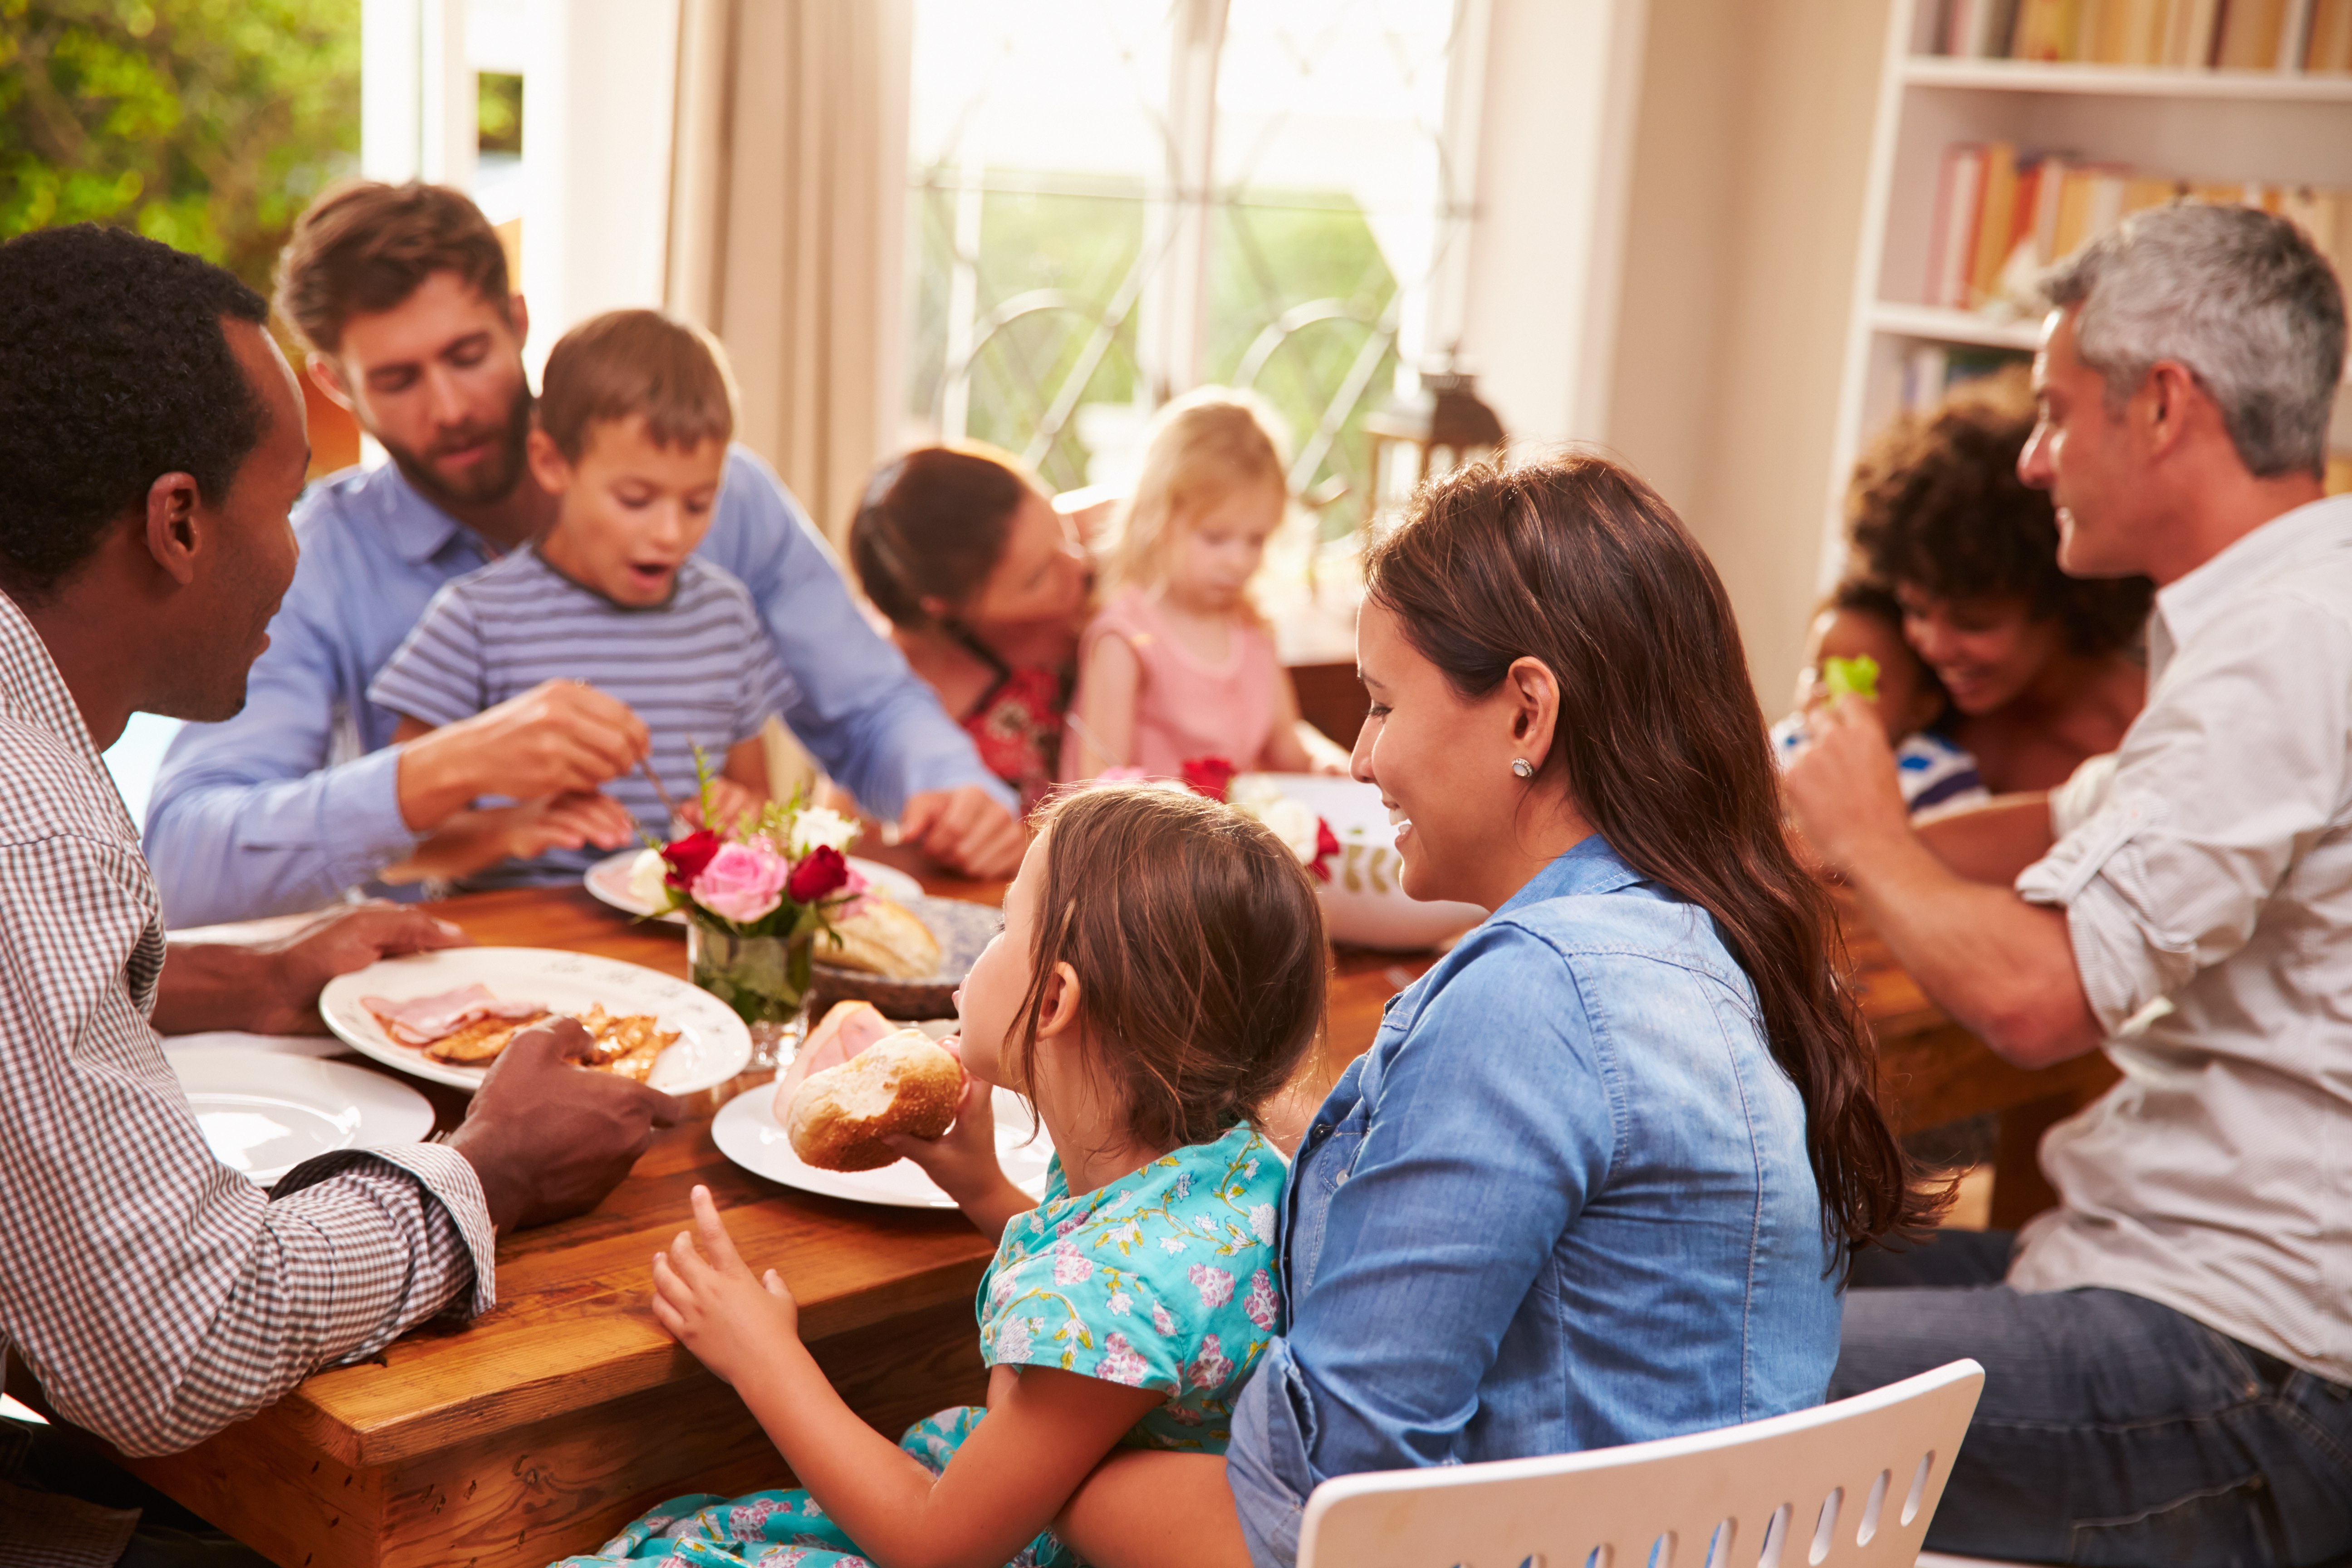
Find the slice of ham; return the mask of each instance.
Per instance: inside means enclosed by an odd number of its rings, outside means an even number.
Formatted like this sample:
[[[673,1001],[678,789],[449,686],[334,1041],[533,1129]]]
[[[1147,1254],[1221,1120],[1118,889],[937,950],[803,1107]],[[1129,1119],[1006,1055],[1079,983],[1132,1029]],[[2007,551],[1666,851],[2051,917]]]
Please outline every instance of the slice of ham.
[[[360,1003],[378,1018],[391,1037],[399,1043],[420,1047],[431,1045],[469,1024],[487,1018],[530,1018],[548,1011],[542,1003],[500,1000],[483,984],[476,983],[451,991],[397,1001],[378,996],[362,997]]]

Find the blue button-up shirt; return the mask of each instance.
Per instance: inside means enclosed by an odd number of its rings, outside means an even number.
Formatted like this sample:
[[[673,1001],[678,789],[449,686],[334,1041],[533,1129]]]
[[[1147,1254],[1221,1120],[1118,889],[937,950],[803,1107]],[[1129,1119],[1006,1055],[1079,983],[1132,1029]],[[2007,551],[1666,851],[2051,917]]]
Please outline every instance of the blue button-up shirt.
[[[1227,1474],[1256,1562],[1292,1563],[1304,1500],[1320,1480],[1341,1474],[1585,1450],[1727,1426],[1820,1404],[1839,1347],[1839,1309],[1800,1094],[1770,1053],[1751,986],[1703,911],[1637,876],[1595,835],[1555,861],[1391,1004],[1372,1047],[1342,1077],[1300,1147],[1284,1204],[1281,1252],[1291,1329],[1269,1349],[1237,1405]]]
[[[397,807],[394,714],[367,700],[366,689],[444,584],[488,563],[483,542],[387,466],[346,471],[314,487],[297,509],[300,563],[250,678],[246,709],[226,723],[187,726],[174,741],[154,786],[144,840],[170,924],[182,926],[319,907],[408,855],[417,841]],[[1013,794],[984,769],[969,738],[855,606],[835,555],[772,472],[747,449],[735,448],[700,557],[729,571],[750,589],[793,686],[782,717],[803,744],[871,811],[892,817],[910,794],[978,784],[1012,809]]]

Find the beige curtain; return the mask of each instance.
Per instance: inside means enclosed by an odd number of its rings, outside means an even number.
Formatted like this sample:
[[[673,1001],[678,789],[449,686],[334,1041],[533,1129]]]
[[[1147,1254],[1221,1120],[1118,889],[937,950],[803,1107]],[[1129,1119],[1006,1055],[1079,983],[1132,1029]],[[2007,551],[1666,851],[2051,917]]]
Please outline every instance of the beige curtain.
[[[727,347],[741,393],[740,439],[771,462],[828,536],[838,540],[869,472],[897,435],[911,0],[683,0],[667,285],[667,307],[711,330]]]

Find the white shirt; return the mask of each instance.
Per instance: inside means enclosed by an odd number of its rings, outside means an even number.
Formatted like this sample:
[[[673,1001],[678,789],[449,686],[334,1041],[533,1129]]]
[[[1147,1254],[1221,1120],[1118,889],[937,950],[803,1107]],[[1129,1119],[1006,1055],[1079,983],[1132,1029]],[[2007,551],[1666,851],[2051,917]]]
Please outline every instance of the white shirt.
[[[2008,1279],[2024,1291],[2105,1286],[2151,1299],[2327,1380],[2352,1384],[2352,496],[2314,502],[2262,526],[2158,594],[2150,630],[2150,699],[2113,759],[2095,759],[2052,797],[2058,844],[2015,883],[2026,900],[2065,908],[2077,969],[2123,1080],[2099,1101],[2046,1135],[2040,1158],[2062,1204],[2027,1226]]]

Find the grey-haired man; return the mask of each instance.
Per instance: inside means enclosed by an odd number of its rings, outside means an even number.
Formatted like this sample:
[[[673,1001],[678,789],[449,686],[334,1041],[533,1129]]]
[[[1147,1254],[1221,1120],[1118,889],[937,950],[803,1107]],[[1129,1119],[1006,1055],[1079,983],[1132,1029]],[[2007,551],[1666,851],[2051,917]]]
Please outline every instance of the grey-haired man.
[[[1832,1394],[1852,1394],[1964,1354],[1986,1364],[1986,1389],[1928,1542],[1937,1548],[2053,1563],[2323,1563],[2352,1551],[2352,497],[2324,499],[2319,472],[2346,349],[2344,293],[2326,263],[2290,224],[2249,209],[2178,205],[2145,214],[2056,269],[2035,381],[2042,418],[2019,468],[2057,502],[2063,568],[2085,577],[2145,573],[2160,585],[2149,634],[2150,700],[2121,745],[2046,796],[2012,797],[1916,834],[1906,825],[1880,728],[1843,713],[1788,778],[1796,818],[1927,992],[2008,1058],[2031,1068],[2104,1048],[2124,1071],[2114,1091],[2046,1136],[2041,1160],[2062,1201],[2016,1234],[1959,1235],[1857,1267]],[[1939,858],[2015,874],[2011,884],[1963,880]]]

